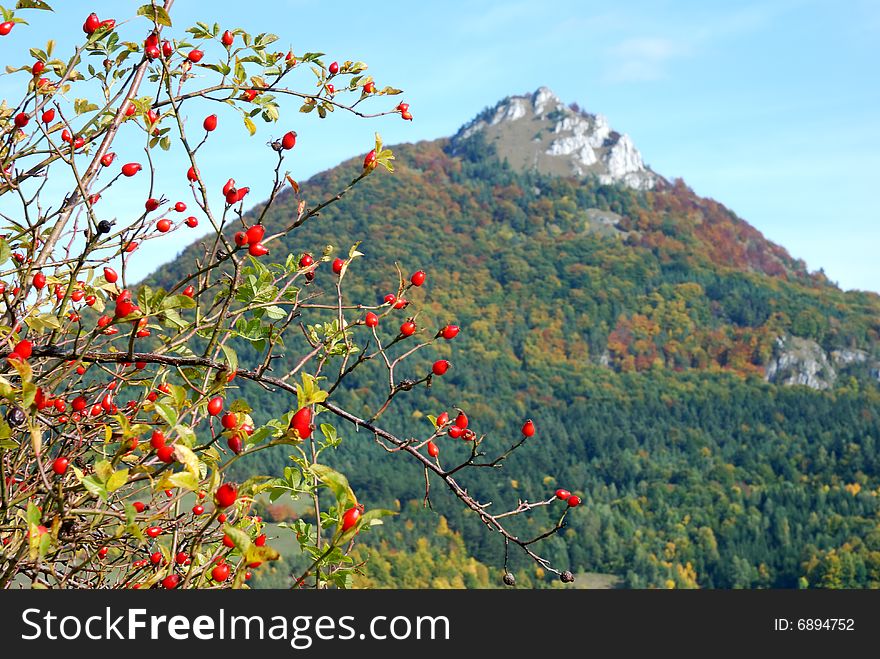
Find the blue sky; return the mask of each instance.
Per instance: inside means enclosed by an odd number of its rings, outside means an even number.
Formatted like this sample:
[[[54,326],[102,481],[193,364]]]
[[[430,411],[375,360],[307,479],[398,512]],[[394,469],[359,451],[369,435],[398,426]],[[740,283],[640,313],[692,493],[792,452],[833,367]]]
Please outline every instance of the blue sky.
[[[699,2],[689,0],[594,2],[308,2],[299,0],[253,3],[176,1],[172,14],[177,31],[199,19],[277,34],[298,53],[320,49],[331,59],[365,60],[379,83],[402,87],[416,119],[411,124],[392,117],[367,122],[335,115],[323,122],[289,108],[279,126],[263,127],[250,139],[234,114],[220,114],[225,138],[209,142],[210,180],[220,184],[231,176],[240,181],[268,180],[271,164],[264,145],[268,138],[293,127],[300,135],[290,166],[299,180],[368,150],[376,129],[390,143],[448,136],[480,110],[507,95],[549,86],[564,100],[607,116],[614,129],[630,134],[648,164],[667,178],[681,177],[700,194],[717,199],[815,269],[821,268],[844,288],[880,289],[880,214],[874,192],[880,166],[880,2],[787,0]],[[3,63],[27,62],[22,33],[28,31],[27,45],[40,44],[52,35],[65,45],[64,28],[81,24],[89,10],[120,19],[133,15],[137,2],[56,3],[57,15],[50,17],[31,12],[32,23],[0,41]],[[178,253],[193,233],[146,245],[135,266],[144,273]],[[168,197],[187,199],[179,173],[169,163],[159,182]],[[106,209],[122,217],[128,197],[108,198]],[[4,99],[11,93],[13,79],[2,77],[0,87]],[[191,119],[200,121],[206,113],[194,105]],[[254,202],[269,185],[255,183]]]

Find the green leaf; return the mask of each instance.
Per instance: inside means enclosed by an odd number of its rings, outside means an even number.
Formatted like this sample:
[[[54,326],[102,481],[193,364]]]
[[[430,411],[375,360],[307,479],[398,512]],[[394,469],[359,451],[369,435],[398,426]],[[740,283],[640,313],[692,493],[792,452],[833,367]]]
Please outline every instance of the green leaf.
[[[333,445],[337,445],[339,440],[337,430],[331,425],[323,422],[320,426],[321,431],[325,438],[328,444]]]
[[[315,378],[307,373],[303,372],[301,377],[302,379],[302,385],[297,387],[298,409],[317,403],[323,402],[328,396],[327,392],[321,391]]]
[[[311,472],[324,484],[332,491],[337,501],[338,506],[342,509],[347,509],[353,506],[357,505],[357,500],[353,491],[344,475],[328,466],[316,463],[310,466]]]
[[[357,524],[362,527],[365,526],[370,526],[381,525],[381,517],[394,516],[398,514],[393,511],[385,509],[371,509],[362,514]]]
[[[226,344],[222,344],[221,348],[224,354],[226,363],[229,367],[230,372],[235,372],[238,368],[238,359],[235,350]]]
[[[283,308],[274,305],[265,308],[264,311],[266,316],[271,320],[275,321],[284,319],[288,315]]]
[[[194,299],[188,296],[180,294],[181,295],[174,295],[166,297],[162,300],[161,307],[163,311],[178,308],[196,308],[196,303]]]
[[[82,477],[81,481],[83,485],[91,494],[99,496],[101,499],[106,501],[108,497],[108,493],[104,484],[93,475]]]
[[[39,525],[41,520],[41,514],[35,503],[33,501],[29,500],[27,505],[26,520],[30,524],[35,525]]]
[[[161,402],[154,403],[157,414],[170,426],[174,426],[177,425],[178,415],[176,411],[170,406]]]
[[[33,9],[54,11],[50,5],[42,0],[19,0],[16,4],[16,9]]]
[[[178,436],[178,442],[190,448],[195,445],[196,437],[195,431],[189,426],[179,424],[174,427],[174,431]]]
[[[6,262],[10,258],[11,254],[11,249],[9,245],[5,239],[0,238],[0,265]]]
[[[22,401],[25,407],[29,407],[34,404],[37,386],[31,381],[22,382]]]
[[[248,443],[256,445],[268,438],[275,436],[275,429],[269,426],[263,426],[255,431],[248,439]]]
[[[155,23],[164,26],[171,27],[172,23],[170,17],[163,7],[151,4],[147,4],[139,7],[135,14],[145,16]]]
[[[167,309],[162,312],[162,315],[167,323],[168,324],[181,328],[187,327],[190,324],[182,318],[176,309]]]

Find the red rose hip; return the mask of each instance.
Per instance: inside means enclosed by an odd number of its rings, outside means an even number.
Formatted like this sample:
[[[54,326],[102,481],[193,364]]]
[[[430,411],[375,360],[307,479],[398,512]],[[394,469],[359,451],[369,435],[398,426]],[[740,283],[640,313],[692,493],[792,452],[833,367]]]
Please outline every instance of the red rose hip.
[[[237,489],[228,483],[224,483],[216,490],[214,498],[215,503],[218,507],[224,509],[234,504],[237,498]]]

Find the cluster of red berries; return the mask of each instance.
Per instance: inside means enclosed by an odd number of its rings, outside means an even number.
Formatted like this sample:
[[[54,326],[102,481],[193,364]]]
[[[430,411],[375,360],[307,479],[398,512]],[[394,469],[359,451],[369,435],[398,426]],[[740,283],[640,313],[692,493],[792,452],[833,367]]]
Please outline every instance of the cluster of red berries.
[[[100,30],[112,30],[115,26],[115,19],[107,19],[101,20],[96,13],[91,13],[86,19],[82,27],[84,34],[91,35]]]
[[[241,420],[239,414],[231,411],[222,415],[220,420],[223,427],[228,432],[227,445],[235,454],[240,454],[244,448],[244,439],[253,434],[254,430],[252,425]]]
[[[258,257],[264,256],[270,252],[261,241],[265,233],[265,229],[262,224],[255,224],[243,231],[236,232],[233,237],[235,244],[239,247],[243,247],[248,246],[248,252],[251,256]]]
[[[465,441],[474,441],[476,438],[476,434],[472,429],[468,428],[469,420],[464,411],[460,411],[447,430],[448,436],[454,439],[461,439]],[[449,423],[449,416],[445,411],[437,418],[438,427],[442,427]]]
[[[32,342],[26,339],[24,339],[17,342],[13,348],[12,352],[7,356],[7,360],[12,361],[25,362],[31,357],[33,350],[33,346]]]
[[[576,495],[571,494],[568,490],[562,489],[557,489],[555,493],[556,498],[567,503],[569,507],[573,508],[579,506],[582,502],[581,498]]]
[[[166,437],[163,432],[157,429],[152,432],[150,442],[151,447],[155,450],[158,459],[165,463],[170,464],[176,461],[174,445],[168,445]]]
[[[402,119],[409,121],[412,121],[413,117],[409,110],[409,104],[404,102],[400,102],[396,108],[396,111],[400,113]]]
[[[173,44],[167,40],[163,40],[160,47],[158,35],[152,32],[144,42],[144,53],[149,60],[154,60],[160,57],[169,58],[174,54],[175,49]],[[204,52],[198,49],[191,49],[186,56],[187,64],[198,63],[204,57]]]
[[[85,290],[86,282],[78,280],[71,291],[70,296],[71,301],[76,303],[82,301],[89,307],[94,306],[97,301],[96,295],[91,294],[87,295]],[[37,291],[43,290],[48,283],[46,275],[39,270],[32,278],[32,284]],[[56,283],[53,288],[57,301],[62,301],[67,294],[68,288],[61,283]],[[114,283],[118,280],[118,276],[112,268],[106,267],[104,271],[107,283]],[[73,322],[78,322],[81,316],[75,311],[68,312],[68,318]],[[99,319],[99,326],[104,327],[111,322],[108,316],[102,323]],[[0,294],[4,291],[6,286],[4,282],[0,282]],[[13,289],[13,294],[17,295],[20,289],[17,287]],[[118,329],[104,332],[110,334],[117,333]]]
[[[222,192],[225,198],[227,205],[232,205],[243,200],[250,190],[249,187],[236,188],[235,181],[234,179],[230,178],[222,188]]]
[[[439,415],[436,420],[436,425],[438,430],[446,429],[446,434],[451,438],[456,439],[460,438],[465,441],[473,441],[477,438],[475,432],[469,428],[469,419],[463,411],[459,410],[459,412],[455,419],[450,423],[450,418],[448,413],[444,412]],[[532,420],[528,419],[522,426],[522,435],[527,438],[534,436],[535,432],[535,426]],[[427,442],[427,449],[430,456],[435,458],[439,456],[439,448],[433,440]]]
[[[384,303],[389,305],[398,310],[405,308],[409,305],[409,301],[402,297],[399,297],[394,294],[390,293],[383,298]]]
[[[225,510],[235,504],[238,499],[238,491],[234,484],[224,483],[219,486],[214,494],[214,503],[218,511]],[[215,565],[210,572],[212,580],[218,583],[224,582],[229,578],[232,569],[224,556],[217,556],[214,560]],[[167,566],[168,562],[161,551],[153,551],[147,559],[141,559],[132,563],[132,567],[138,568],[151,564],[157,566]],[[164,589],[176,589],[181,582],[181,576],[174,571],[159,582]],[[173,560],[174,566],[183,567],[190,564],[192,559],[183,551],[178,551]],[[150,539],[156,539],[165,532],[161,526],[153,525],[143,530]],[[232,550],[236,545],[228,535],[224,534],[222,540],[223,546]],[[254,545],[258,547],[266,546],[267,538],[266,534],[260,534],[254,541]],[[193,514],[197,516],[204,514],[205,508],[200,502],[192,507]],[[225,512],[217,514],[217,523],[225,524],[228,518]],[[141,502],[133,502],[137,512],[142,512],[148,507]],[[251,561],[246,566],[251,568],[258,567],[261,561]],[[252,579],[252,573],[248,570],[245,574],[245,580]],[[205,498],[205,492],[198,492],[199,501]],[[133,589],[140,588],[141,584],[132,584]],[[256,521],[261,522],[262,518],[254,517]]]

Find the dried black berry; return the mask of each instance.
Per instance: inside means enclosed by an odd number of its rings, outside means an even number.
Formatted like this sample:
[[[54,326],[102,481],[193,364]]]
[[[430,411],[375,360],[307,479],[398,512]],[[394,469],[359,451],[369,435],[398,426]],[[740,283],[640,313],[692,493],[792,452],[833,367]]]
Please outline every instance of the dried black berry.
[[[516,582],[514,575],[512,573],[506,572],[503,576],[503,583],[508,586],[515,586]]]
[[[25,413],[21,408],[13,406],[8,409],[5,419],[8,424],[13,427],[17,427],[23,425],[27,419]]]
[[[102,234],[109,233],[112,229],[113,223],[109,221],[105,220],[100,220],[97,227],[98,234]]]
[[[573,574],[569,571],[564,571],[560,576],[560,580],[564,583],[572,583],[575,579]]]

